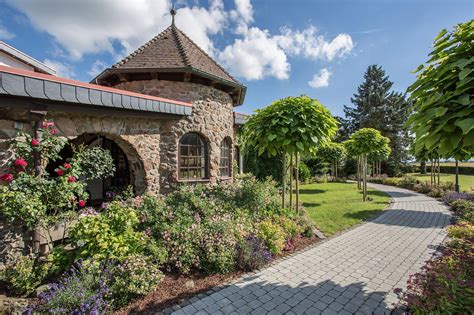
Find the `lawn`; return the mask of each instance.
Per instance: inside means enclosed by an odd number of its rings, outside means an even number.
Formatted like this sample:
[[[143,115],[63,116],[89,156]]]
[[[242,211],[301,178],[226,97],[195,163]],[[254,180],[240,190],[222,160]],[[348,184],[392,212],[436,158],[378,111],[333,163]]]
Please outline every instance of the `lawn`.
[[[364,203],[362,200],[362,194],[357,189],[356,184],[352,183],[317,183],[313,184],[302,185],[300,189],[300,198],[308,212],[309,216],[315,223],[318,228],[326,235],[332,235],[379,214],[389,203],[389,196],[382,192],[369,188],[368,195],[374,200]]]
[[[459,175],[459,180],[460,190],[463,191],[470,191],[472,186],[473,188],[474,186],[474,175]],[[443,182],[449,181],[454,183],[455,181],[455,175],[453,174],[441,174],[440,177],[440,181]],[[425,181],[430,181],[430,173],[422,175],[418,173],[410,173],[412,174],[407,174],[413,176],[420,180]]]

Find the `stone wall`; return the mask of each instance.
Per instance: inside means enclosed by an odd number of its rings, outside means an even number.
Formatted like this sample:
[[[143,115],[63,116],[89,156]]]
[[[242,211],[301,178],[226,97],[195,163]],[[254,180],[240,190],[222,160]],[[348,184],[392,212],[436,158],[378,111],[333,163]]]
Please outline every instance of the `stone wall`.
[[[141,194],[145,192],[156,193],[165,193],[170,191],[175,183],[180,182],[178,178],[178,146],[179,140],[185,133],[192,132],[198,133],[206,139],[208,148],[209,177],[205,182],[215,183],[220,180],[232,180],[232,178],[219,178],[220,144],[224,138],[228,138],[233,146],[234,142],[234,127],[233,106],[231,98],[228,94],[212,87],[191,83],[153,80],[149,81],[129,82],[123,83],[115,87],[145,94],[189,102],[193,103],[193,115],[171,119],[118,117],[68,113],[50,112],[46,118],[54,121],[59,131],[58,135],[67,137],[70,141],[83,134],[100,134],[116,142],[124,152],[127,157],[131,175],[131,182],[134,186],[136,193]],[[18,229],[0,223],[0,262],[11,261],[16,257],[29,251],[29,235]],[[6,144],[19,130],[15,128],[15,119],[9,120],[0,120],[0,164],[10,157]],[[32,125],[24,123],[22,127],[23,131],[32,133]]]
[[[221,179],[219,175],[220,143],[226,137],[234,145],[234,127],[233,106],[231,98],[228,94],[212,87],[186,82],[178,82],[158,80],[125,82],[114,87],[145,94],[189,102],[193,103],[193,115],[179,120],[166,122],[161,133],[159,175],[160,173],[160,192],[164,193],[170,191],[174,183],[179,182],[178,175],[178,142],[182,135],[189,132],[197,132],[206,139],[208,147],[209,183],[214,183]]]

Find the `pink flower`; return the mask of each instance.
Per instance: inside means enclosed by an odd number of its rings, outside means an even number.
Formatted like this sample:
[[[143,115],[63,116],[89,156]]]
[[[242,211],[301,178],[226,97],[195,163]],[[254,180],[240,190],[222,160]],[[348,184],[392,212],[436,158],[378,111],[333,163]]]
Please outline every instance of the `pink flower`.
[[[16,165],[14,166],[21,167],[25,167],[29,164],[23,159],[19,158],[20,159],[16,159],[14,164]]]
[[[65,163],[64,166],[65,169],[70,169],[71,168],[71,164],[67,163]]]
[[[74,176],[69,176],[68,178],[68,182],[71,183],[78,181],[76,180],[78,179]]]
[[[38,146],[40,143],[41,142],[37,139],[33,138],[31,141],[31,145],[34,146]]]
[[[57,134],[57,129],[53,129],[49,132],[53,135]]]
[[[86,203],[84,200],[80,200],[78,203],[79,207],[83,207],[87,204]]]
[[[59,176],[60,176],[64,175],[64,170],[60,169],[57,169],[56,171]]]
[[[0,180],[2,181],[9,182],[13,181],[14,178],[12,174],[8,173],[6,174],[0,175]]]
[[[45,121],[42,123],[42,127],[45,128],[51,127],[55,125],[54,122],[50,121]]]

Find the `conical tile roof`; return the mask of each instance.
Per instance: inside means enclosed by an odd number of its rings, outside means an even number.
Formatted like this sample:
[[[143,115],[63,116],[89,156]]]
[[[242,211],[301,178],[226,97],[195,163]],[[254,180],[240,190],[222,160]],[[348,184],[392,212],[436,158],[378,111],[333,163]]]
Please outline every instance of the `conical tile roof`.
[[[227,72],[184,33],[173,24],[125,58],[111,67],[117,69],[165,69],[170,70],[174,68],[182,69],[189,68],[205,73],[220,79],[226,81],[236,84],[241,84]]]

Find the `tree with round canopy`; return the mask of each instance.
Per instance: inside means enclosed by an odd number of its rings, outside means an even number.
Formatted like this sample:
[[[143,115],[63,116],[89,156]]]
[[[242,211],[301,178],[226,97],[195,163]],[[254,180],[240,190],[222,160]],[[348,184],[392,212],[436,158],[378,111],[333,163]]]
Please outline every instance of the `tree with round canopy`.
[[[250,148],[256,148],[258,151],[258,155],[266,154],[270,156],[275,156],[281,153],[283,157],[282,188],[283,186],[282,203],[284,207],[286,205],[285,198],[286,194],[287,172],[287,157],[289,156],[292,162],[294,157],[296,161],[296,173],[291,170],[290,174],[296,174],[296,208],[298,211],[299,193],[299,158],[302,153],[309,154],[314,154],[317,148],[322,146],[333,138],[337,131],[337,122],[328,109],[323,106],[319,101],[303,95],[298,97],[289,97],[275,101],[269,106],[265,108],[257,110],[245,123],[242,130],[242,137],[243,149]]]
[[[346,150],[345,146],[341,143],[334,142],[330,142],[323,146],[318,149],[316,154],[323,159],[324,162],[331,164],[331,176],[338,177],[338,171],[339,163],[345,158],[346,154]]]
[[[414,101],[414,111],[407,123],[415,133],[416,137],[414,149],[416,153],[426,149],[429,153],[434,152],[444,157],[453,157],[456,161],[470,159],[474,154],[474,43],[474,19],[465,23],[458,24],[450,33],[444,28],[435,39],[433,51],[429,54],[430,58],[425,65],[420,65],[416,70],[418,80],[407,89],[411,94],[410,98]],[[456,190],[459,191],[458,178],[456,174]]]
[[[358,157],[358,183],[362,179],[363,201],[367,201],[367,179],[368,159],[369,155],[377,156],[381,156],[390,152],[389,144],[390,140],[386,137],[382,136],[378,130],[371,128],[362,128],[351,135],[346,145],[349,149],[350,153]]]

